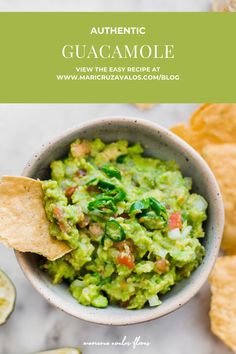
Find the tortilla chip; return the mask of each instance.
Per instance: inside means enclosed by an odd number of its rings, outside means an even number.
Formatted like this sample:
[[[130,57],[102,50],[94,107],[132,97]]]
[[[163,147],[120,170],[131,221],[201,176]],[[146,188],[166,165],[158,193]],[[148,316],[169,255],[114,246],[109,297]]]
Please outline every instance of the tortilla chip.
[[[30,252],[39,254],[50,260],[54,260],[60,258],[71,250],[64,242],[57,240],[50,236],[49,231],[49,222],[46,216],[43,204],[43,193],[40,181],[24,177],[4,176],[0,182],[0,242],[21,252]]]
[[[205,145],[211,143],[211,142],[206,135],[205,132],[196,132],[194,131],[188,126],[183,123],[181,123],[171,128],[172,133],[173,132],[192,146],[199,152],[201,153]]]
[[[235,300],[236,288],[236,256],[226,256],[218,259],[216,263],[215,267],[210,277],[211,289],[212,293],[210,315],[212,332],[217,336],[228,346],[236,353],[236,304]]]
[[[134,104],[140,109],[142,110],[146,110],[151,109],[154,105],[155,104],[147,103],[138,103]]]
[[[199,109],[195,111],[190,120],[190,125],[193,130],[198,131],[203,130],[213,137],[221,142],[236,142],[236,104],[203,104]]]
[[[183,124],[179,124],[171,128],[172,131],[186,141],[191,145],[200,153],[202,153],[202,149],[207,145],[211,144],[234,143],[236,142],[236,104],[204,104],[192,115],[189,125]]]
[[[203,150],[203,156],[206,160],[211,168],[219,184],[222,194],[224,200],[225,210],[225,226],[223,239],[221,247],[227,252],[236,253],[236,219],[235,215],[236,205],[236,144],[223,144],[219,145],[212,145],[206,146]]]
[[[213,0],[213,2],[212,7],[213,11],[218,12],[235,12],[236,8],[236,5],[235,0]]]
[[[215,174],[221,189],[225,205],[226,221],[222,244],[222,248],[229,254],[236,254],[236,219],[234,216],[234,212],[236,205],[236,180],[234,176],[236,175],[236,104],[204,104],[191,116],[189,125],[181,123],[171,128],[171,130],[195,148],[206,160]]]

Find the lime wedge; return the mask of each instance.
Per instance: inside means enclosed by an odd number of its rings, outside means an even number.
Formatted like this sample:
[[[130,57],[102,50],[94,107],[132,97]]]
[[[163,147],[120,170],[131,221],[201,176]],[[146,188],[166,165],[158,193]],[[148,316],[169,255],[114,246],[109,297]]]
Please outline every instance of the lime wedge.
[[[0,325],[4,324],[7,320],[11,313],[13,312],[15,304],[16,295],[16,291],[14,286],[10,279],[8,278],[4,272],[0,270]]]
[[[62,349],[58,349],[46,351],[38,353],[35,354],[81,354],[81,353],[80,349],[70,348],[60,348]]]

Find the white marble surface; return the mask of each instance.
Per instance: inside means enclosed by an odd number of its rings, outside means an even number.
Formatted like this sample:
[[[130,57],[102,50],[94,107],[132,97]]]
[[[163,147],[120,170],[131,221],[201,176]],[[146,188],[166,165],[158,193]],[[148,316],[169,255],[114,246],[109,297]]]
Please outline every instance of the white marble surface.
[[[16,309],[6,325],[0,327],[0,354],[30,354],[45,349],[69,345],[74,346],[81,345],[84,354],[124,354],[128,353],[143,354],[225,354],[230,352],[219,340],[212,335],[209,329],[209,288],[207,284],[189,303],[176,312],[162,318],[149,323],[124,327],[113,327],[90,324],[71,317],[48,304],[31,286],[22,273],[16,261],[12,251],[0,245],[0,268],[4,269],[14,282],[17,289],[17,296]],[[157,105],[149,111],[140,111],[133,105],[122,105],[0,105],[0,175],[7,174],[20,174],[25,164],[30,157],[43,143],[64,130],[86,120],[101,116],[118,115],[126,115],[140,117],[158,122],[168,127],[175,122],[186,120],[190,113],[195,109],[195,105]],[[140,335],[142,341],[151,342],[149,347],[138,347],[134,350],[126,347],[91,347],[83,346],[83,341],[121,341],[125,335],[129,341]]]
[[[0,11],[192,11],[208,11],[211,5],[211,0],[50,0],[0,0]]]

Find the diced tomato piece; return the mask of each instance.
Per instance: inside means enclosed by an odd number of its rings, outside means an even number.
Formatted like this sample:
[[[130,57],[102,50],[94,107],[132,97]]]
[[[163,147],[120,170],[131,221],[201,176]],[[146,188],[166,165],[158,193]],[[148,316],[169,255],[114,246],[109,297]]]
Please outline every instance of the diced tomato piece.
[[[163,274],[170,270],[170,264],[168,260],[164,259],[159,259],[161,260],[156,261],[154,265],[154,271],[160,274]]]
[[[175,212],[171,214],[169,218],[169,229],[174,229],[178,228],[181,229],[182,227],[182,216],[181,212]]]
[[[134,258],[131,254],[120,253],[120,255],[118,255],[117,260],[118,264],[124,265],[131,269],[133,269],[135,267]]]
[[[129,218],[129,214],[127,213],[123,213],[119,216],[125,219],[128,219]]]
[[[79,170],[74,174],[78,177],[82,177],[86,175],[86,171],[81,169]]]
[[[85,140],[84,140],[79,143],[78,142],[74,142],[71,146],[71,152],[73,157],[78,158],[83,158],[84,156],[89,154],[91,149],[90,146],[89,142]]]
[[[124,302],[123,303],[121,300],[120,305],[122,308],[125,308],[129,306],[130,300],[128,300]]]
[[[104,232],[104,230],[102,226],[98,223],[94,222],[95,223],[91,223],[89,226],[89,230],[92,235],[96,237],[102,236]]]
[[[53,210],[54,215],[57,220],[59,220],[63,217],[63,213],[61,209],[62,208],[57,207],[56,206]]]
[[[91,185],[87,187],[87,191],[90,193],[99,193],[99,190],[97,186],[96,186]]]
[[[120,252],[128,253],[132,253],[131,254],[135,252],[135,247],[134,243],[132,239],[127,239],[123,241],[115,242],[113,243],[114,247],[118,248]]]
[[[75,186],[71,186],[73,187],[69,187],[65,190],[65,194],[67,198],[71,198],[71,197],[75,191],[77,187]]]
[[[61,209],[62,208],[56,207],[55,207],[53,211],[54,215],[58,222],[58,224],[62,232],[66,233],[68,230],[68,225],[66,224],[64,219],[63,218],[63,213]]]

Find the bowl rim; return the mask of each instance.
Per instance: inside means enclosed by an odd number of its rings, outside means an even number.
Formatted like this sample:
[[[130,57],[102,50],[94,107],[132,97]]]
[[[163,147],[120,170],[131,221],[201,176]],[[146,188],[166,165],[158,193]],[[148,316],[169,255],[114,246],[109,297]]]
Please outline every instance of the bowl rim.
[[[211,256],[204,265],[205,269],[199,276],[184,289],[180,293],[175,295],[167,305],[158,307],[154,307],[149,311],[135,310],[137,314],[141,311],[140,316],[130,317],[130,319],[123,320],[121,315],[118,319],[107,318],[102,316],[89,315],[81,310],[79,314],[75,314],[72,308],[70,310],[70,304],[60,301],[59,297],[48,288],[31,270],[28,266],[26,260],[27,254],[17,251],[15,253],[18,262],[24,274],[34,288],[49,302],[61,310],[75,317],[92,323],[117,326],[135,324],[146,322],[159,318],[176,310],[188,302],[200,289],[206,281],[214,265],[217,258],[223,233],[224,221],[224,210],[223,201],[219,187],[215,177],[209,166],[199,153],[187,143],[165,127],[150,120],[127,116],[107,116],[89,120],[66,130],[41,146],[25,166],[22,175],[29,177],[29,171],[34,163],[38,160],[39,156],[43,155],[49,148],[63,140],[69,136],[77,132],[79,133],[86,129],[98,124],[110,122],[110,123],[133,124],[137,124],[149,128],[153,128],[156,132],[158,131],[185,151],[187,155],[194,159],[195,163],[198,161],[199,166],[208,176],[217,196],[215,203],[215,207],[218,214],[218,225],[216,235],[212,245]]]

